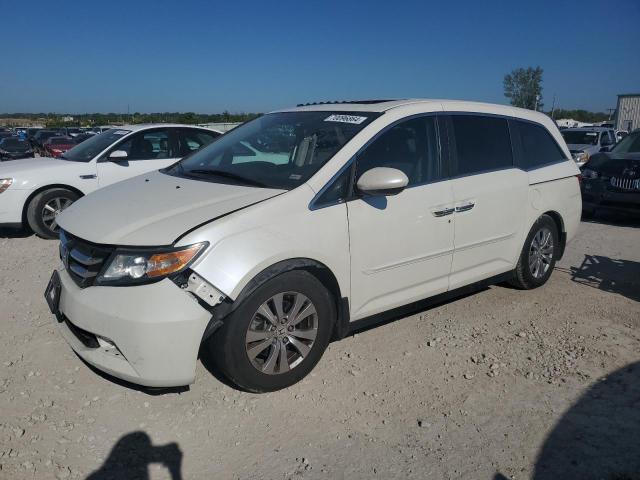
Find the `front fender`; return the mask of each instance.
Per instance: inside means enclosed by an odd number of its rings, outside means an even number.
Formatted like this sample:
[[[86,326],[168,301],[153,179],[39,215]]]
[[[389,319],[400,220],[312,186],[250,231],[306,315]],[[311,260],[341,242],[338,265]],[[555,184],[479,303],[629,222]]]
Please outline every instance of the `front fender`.
[[[193,266],[193,270],[234,301],[248,283],[261,272],[277,263],[293,259],[308,259],[324,265],[333,273],[343,296],[348,296],[350,291],[349,256],[349,241],[346,205],[341,204],[311,211],[308,206],[314,191],[305,185],[287,193],[250,207],[209,224],[181,239],[180,244],[187,244],[207,240],[212,245],[207,253]]]

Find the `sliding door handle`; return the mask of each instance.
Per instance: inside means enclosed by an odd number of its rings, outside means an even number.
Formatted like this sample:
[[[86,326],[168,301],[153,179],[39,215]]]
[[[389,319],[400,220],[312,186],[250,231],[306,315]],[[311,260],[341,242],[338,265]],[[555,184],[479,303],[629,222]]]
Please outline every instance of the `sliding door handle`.
[[[432,212],[434,216],[439,217],[441,217],[449,215],[455,212],[455,208],[444,208],[446,209],[434,211]]]
[[[455,212],[463,212],[471,210],[475,205],[474,203],[469,203],[467,204],[466,204],[458,206],[455,207]]]

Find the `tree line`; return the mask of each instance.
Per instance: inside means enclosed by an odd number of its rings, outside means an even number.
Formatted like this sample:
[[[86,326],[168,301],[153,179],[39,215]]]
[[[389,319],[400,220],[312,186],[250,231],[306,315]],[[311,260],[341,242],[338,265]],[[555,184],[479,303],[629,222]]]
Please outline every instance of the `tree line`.
[[[205,114],[190,112],[176,112],[144,113],[136,112],[131,114],[115,113],[96,113],[74,114],[46,113],[12,113],[0,114],[0,118],[15,118],[26,119],[32,123],[43,124],[47,127],[75,126],[82,127],[118,124],[157,123],[171,123],[194,124],[230,122],[234,123],[247,121],[262,115],[258,113],[232,113],[225,111],[217,114]],[[65,120],[69,117],[73,117],[73,120]]]
[[[580,122],[591,123],[600,122],[611,119],[611,115],[603,112],[592,112],[582,109],[575,109],[571,110],[561,109],[556,109],[554,104],[551,110],[543,111],[544,105],[542,91],[543,69],[537,65],[536,67],[518,68],[505,75],[503,79],[504,96],[509,99],[511,105],[522,108],[540,111],[546,113],[554,119],[569,118]]]

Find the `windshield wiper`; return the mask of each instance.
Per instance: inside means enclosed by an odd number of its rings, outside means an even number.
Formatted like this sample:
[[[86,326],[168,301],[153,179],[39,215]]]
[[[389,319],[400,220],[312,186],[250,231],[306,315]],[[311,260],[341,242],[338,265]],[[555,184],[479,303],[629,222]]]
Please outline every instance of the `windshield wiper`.
[[[267,185],[259,181],[247,178],[229,171],[210,169],[194,169],[192,170],[183,170],[187,175],[192,174],[210,175],[217,176],[234,180],[246,184],[264,188],[268,188]]]

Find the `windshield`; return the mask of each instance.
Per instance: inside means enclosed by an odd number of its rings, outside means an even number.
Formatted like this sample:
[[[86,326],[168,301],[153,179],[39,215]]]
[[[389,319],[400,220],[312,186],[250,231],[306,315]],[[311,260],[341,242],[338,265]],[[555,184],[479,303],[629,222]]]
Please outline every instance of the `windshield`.
[[[590,131],[563,130],[561,133],[567,144],[573,144],[578,145],[582,144],[593,145],[597,145],[599,136],[598,132]]]
[[[24,150],[28,149],[28,144],[26,141],[13,138],[4,138],[0,143],[0,148],[22,149]]]
[[[362,129],[381,114],[372,112],[346,112],[315,111],[311,112],[284,112],[265,115],[230,131],[208,146],[190,155],[168,169],[165,173],[214,182],[243,184],[268,188],[292,189],[305,182],[314,174]]]
[[[99,135],[94,136],[77,145],[63,154],[62,158],[66,160],[81,162],[89,162],[97,155],[112,144],[131,132],[130,130],[118,129],[111,129]]]
[[[640,130],[635,132],[624,137],[611,151],[613,153],[640,153]]]

